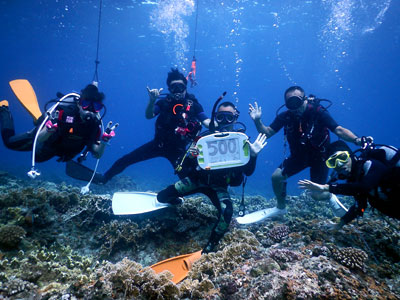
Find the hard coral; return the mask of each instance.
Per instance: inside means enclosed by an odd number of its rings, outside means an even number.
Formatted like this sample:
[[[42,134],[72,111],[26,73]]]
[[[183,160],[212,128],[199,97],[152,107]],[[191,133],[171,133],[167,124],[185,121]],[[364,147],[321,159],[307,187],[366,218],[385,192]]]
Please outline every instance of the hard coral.
[[[155,274],[153,270],[149,268],[142,269],[142,265],[125,258],[117,264],[107,263],[96,271],[97,273],[94,285],[87,286],[84,297],[86,299],[108,299],[112,298],[125,299],[178,299],[180,295],[178,287],[171,281],[172,275],[170,272],[163,272],[159,274]]]
[[[255,263],[250,271],[250,275],[253,277],[258,277],[265,274],[268,274],[274,271],[280,271],[281,269],[279,265],[274,259],[270,258],[266,258]]]
[[[102,248],[101,252],[103,256],[109,256],[114,251],[116,246],[126,245],[133,246],[138,242],[143,235],[143,231],[140,230],[138,224],[129,220],[121,222],[116,220],[105,224],[98,229],[97,235],[102,244],[101,248]]]
[[[197,282],[197,285],[192,290],[190,294],[190,299],[212,299],[210,298],[218,294],[219,292],[215,287],[212,281],[208,279],[204,279],[199,282]]]
[[[14,249],[18,247],[18,245],[25,236],[26,234],[25,230],[21,227],[16,225],[6,225],[1,227],[0,228],[0,245],[1,245],[7,248]]]
[[[288,226],[282,225],[280,226],[276,226],[269,231],[268,233],[268,237],[275,242],[279,242],[281,241],[288,236],[290,231]]]
[[[54,207],[56,211],[60,213],[64,213],[71,207],[77,204],[79,200],[79,196],[77,193],[64,191],[64,192],[59,193],[55,193],[55,192],[48,195],[48,199],[50,204]]]
[[[257,250],[259,243],[252,233],[245,230],[234,230],[233,232],[229,233],[225,236],[220,244],[224,246],[222,250],[215,253],[210,253],[207,255],[203,255],[201,259],[193,265],[192,269],[189,274],[189,278],[193,280],[201,280],[207,277],[213,278],[219,276],[219,275],[228,273],[238,268],[241,263],[251,256],[251,253]]]
[[[358,269],[362,270],[364,267],[364,263],[368,257],[368,255],[362,250],[350,247],[346,248],[339,249],[333,248],[332,251],[332,255],[334,259],[343,265],[351,269]]]
[[[301,259],[301,254],[298,253],[294,251],[287,249],[273,249],[269,251],[269,253],[270,257],[274,259],[275,261],[284,262],[290,262],[295,261]]]
[[[11,299],[8,297],[19,297],[15,299],[27,299],[29,298],[29,294],[33,294],[28,292],[31,292],[37,288],[37,286],[32,283],[19,279],[20,278],[11,277],[10,279],[5,282],[0,282],[0,299],[5,299],[1,296],[6,296],[7,298],[6,299]]]
[[[190,197],[186,197],[183,205],[179,206],[177,212],[178,216],[183,220],[189,220],[197,226],[206,225],[215,222],[217,218],[217,213],[216,209],[212,206],[207,197],[203,196],[196,196],[198,195]]]

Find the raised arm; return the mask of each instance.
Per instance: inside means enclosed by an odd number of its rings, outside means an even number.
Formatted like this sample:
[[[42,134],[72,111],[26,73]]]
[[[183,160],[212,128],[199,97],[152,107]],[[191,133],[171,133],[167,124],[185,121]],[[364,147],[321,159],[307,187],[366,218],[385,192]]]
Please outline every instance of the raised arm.
[[[250,102],[249,107],[249,114],[252,120],[253,120],[258,132],[260,133],[264,133],[267,137],[268,138],[272,137],[276,132],[269,126],[265,126],[262,122],[261,120],[262,110],[260,105],[259,107],[257,102],[255,102],[253,106]]]
[[[148,86],[147,89],[149,97],[149,102],[146,108],[145,112],[145,116],[147,119],[151,119],[155,116],[154,111],[154,106],[155,102],[163,90],[163,88],[157,89],[150,89]]]
[[[112,121],[108,122],[107,126],[101,137],[101,141],[99,143],[98,141],[93,144],[92,147],[91,151],[94,157],[96,158],[100,158],[103,154],[105,150],[106,145],[109,145],[110,140],[114,137],[115,137],[115,130],[119,125],[119,123],[115,123],[114,125]]]

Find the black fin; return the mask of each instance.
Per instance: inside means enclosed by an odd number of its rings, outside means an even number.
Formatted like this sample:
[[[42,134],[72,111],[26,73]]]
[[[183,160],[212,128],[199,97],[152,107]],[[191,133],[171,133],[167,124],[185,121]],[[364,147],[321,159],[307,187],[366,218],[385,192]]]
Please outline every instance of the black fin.
[[[94,171],[91,169],[73,160],[70,160],[66,162],[66,174],[71,177],[75,179],[89,182],[93,175]],[[92,182],[96,184],[103,183],[102,180],[103,177],[102,174],[96,173],[94,177]]]

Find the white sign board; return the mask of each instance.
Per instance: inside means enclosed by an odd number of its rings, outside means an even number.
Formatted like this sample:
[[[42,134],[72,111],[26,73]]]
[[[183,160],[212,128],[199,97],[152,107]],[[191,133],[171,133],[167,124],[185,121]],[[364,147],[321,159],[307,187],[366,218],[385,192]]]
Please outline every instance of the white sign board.
[[[250,150],[248,142],[248,136],[243,133],[237,132],[223,132],[221,133],[216,133],[200,138],[196,145],[198,149],[199,153],[197,160],[200,167],[205,170],[211,170],[235,167],[238,167],[247,164],[250,158]]]

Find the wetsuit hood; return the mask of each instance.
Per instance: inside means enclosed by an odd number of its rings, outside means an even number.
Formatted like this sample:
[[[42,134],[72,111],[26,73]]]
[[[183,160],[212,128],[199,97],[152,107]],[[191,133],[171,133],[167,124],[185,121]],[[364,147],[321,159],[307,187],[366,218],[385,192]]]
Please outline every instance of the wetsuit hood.
[[[98,87],[93,84],[88,84],[85,88],[81,90],[81,95],[80,99],[83,100],[88,100],[92,101],[101,102],[103,101],[105,97],[104,93],[99,92]]]

